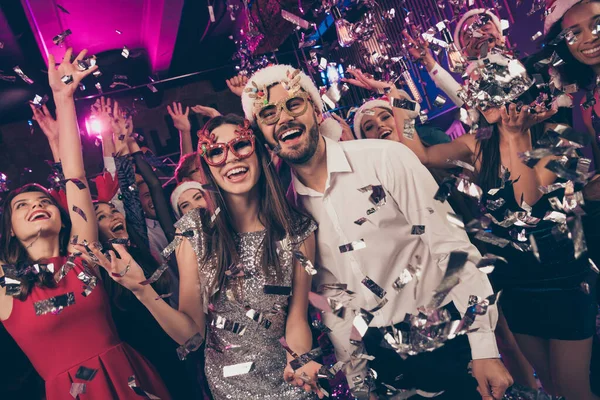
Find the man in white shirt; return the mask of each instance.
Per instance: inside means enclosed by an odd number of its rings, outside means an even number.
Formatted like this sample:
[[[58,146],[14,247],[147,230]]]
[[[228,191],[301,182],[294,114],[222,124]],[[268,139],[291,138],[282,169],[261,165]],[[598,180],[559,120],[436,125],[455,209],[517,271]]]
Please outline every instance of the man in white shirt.
[[[329,138],[332,128],[331,119],[322,121],[322,103],[314,83],[303,73],[289,66],[277,65],[258,71],[249,81],[242,98],[242,104],[247,118],[256,122],[266,141],[292,168],[297,204],[314,217],[319,225],[317,233],[317,274],[313,280],[317,286],[324,284],[345,284],[355,295],[350,308],[371,310],[373,317],[365,338],[372,338],[369,332],[401,323],[407,314],[417,314],[417,307],[428,304],[445,273],[450,253],[459,250],[468,254],[468,260],[459,275],[460,283],[447,295],[444,305],[452,301],[461,314],[465,312],[472,294],[482,299],[493,293],[487,277],[474,266],[480,256],[463,231],[452,228],[445,219],[450,207],[433,199],[438,187],[430,174],[411,151],[402,144],[381,140],[364,140],[339,143]],[[483,399],[501,399],[512,380],[499,358],[493,331],[497,316],[497,309],[491,305],[486,314],[477,317],[472,327],[478,331],[468,334],[473,361],[472,371]],[[426,381],[444,380],[440,399],[473,399],[474,389],[453,387],[453,380],[431,373],[437,365],[422,362],[419,370],[407,371],[407,365],[417,369],[412,360],[406,362],[392,350],[372,349],[380,359],[377,373],[401,379],[403,374],[410,372],[412,376],[427,376]],[[367,368],[366,359],[350,357],[357,348],[350,343],[354,313],[348,308],[343,319],[328,312],[323,314],[324,322],[332,331],[330,335],[339,361],[347,362],[345,369],[350,385],[363,381]],[[394,290],[394,282],[409,265],[420,265],[421,275],[401,290]],[[432,353],[413,356],[422,358],[439,353],[441,359],[467,359],[469,355],[444,350],[446,346],[458,348],[450,342]],[[420,389],[423,382],[402,382],[402,387]],[[467,362],[459,368],[458,373],[467,374]],[[446,370],[439,373],[452,375],[458,371]],[[416,228],[423,231],[421,235],[411,233]],[[379,197],[374,207],[373,197]]]

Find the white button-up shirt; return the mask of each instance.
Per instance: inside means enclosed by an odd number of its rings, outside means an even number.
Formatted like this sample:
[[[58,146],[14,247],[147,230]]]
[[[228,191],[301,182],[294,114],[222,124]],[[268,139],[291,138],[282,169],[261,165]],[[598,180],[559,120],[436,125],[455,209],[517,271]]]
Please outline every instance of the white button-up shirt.
[[[469,253],[469,260],[460,273],[460,282],[449,294],[443,304],[453,302],[462,315],[468,307],[469,296],[475,295],[482,299],[492,294],[493,290],[485,274],[474,266],[481,256],[464,231],[451,225],[446,218],[452,207],[433,199],[439,185],[410,149],[399,143],[382,140],[360,140],[337,143],[325,137],[327,170],[328,176],[323,194],[305,186],[294,175],[293,182],[297,204],[311,215],[318,223],[316,260],[318,272],[313,281],[316,287],[324,283],[344,283],[356,294],[351,306],[368,310],[375,308],[382,300],[361,283],[366,275],[386,291],[387,304],[374,313],[370,326],[383,327],[402,322],[407,313],[414,314],[419,306],[428,304],[436,288],[443,278],[450,252],[463,251]],[[497,320],[497,307],[490,307],[486,315],[477,317],[471,328],[479,328],[469,336],[473,359],[497,358],[499,353],[493,331]],[[330,313],[324,313],[324,322],[333,331],[330,335],[339,361],[348,361],[355,348],[349,340],[354,314],[347,309],[343,319]],[[391,286],[409,264],[420,265],[423,274],[398,292]],[[381,185],[386,193],[387,203],[368,216],[366,212],[375,206],[369,199],[371,191],[360,192],[358,189],[370,185]],[[350,383],[353,376],[365,374],[366,361],[354,360],[345,367]],[[363,239],[365,248],[342,253],[339,246]],[[422,235],[410,234],[414,225],[423,225],[426,229]],[[364,216],[368,221],[359,226],[355,221]]]

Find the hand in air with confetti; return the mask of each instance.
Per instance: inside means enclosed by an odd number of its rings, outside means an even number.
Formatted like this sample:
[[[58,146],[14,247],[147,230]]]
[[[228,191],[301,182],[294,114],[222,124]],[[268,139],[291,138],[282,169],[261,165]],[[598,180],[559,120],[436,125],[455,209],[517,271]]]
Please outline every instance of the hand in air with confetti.
[[[80,52],[72,63],[71,60],[73,50],[70,47],[65,53],[64,57],[61,63],[56,68],[56,62],[54,57],[51,53],[48,57],[49,71],[48,69],[49,83],[55,98],[58,96],[72,97],[82,79],[94,72],[98,67],[96,64],[86,69],[80,67],[78,62],[83,60],[88,51],[84,49]]]

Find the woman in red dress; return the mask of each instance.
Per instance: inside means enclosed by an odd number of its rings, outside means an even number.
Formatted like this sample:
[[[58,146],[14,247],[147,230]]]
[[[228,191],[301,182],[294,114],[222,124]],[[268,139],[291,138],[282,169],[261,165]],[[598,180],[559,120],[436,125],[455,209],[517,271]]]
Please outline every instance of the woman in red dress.
[[[66,182],[67,214],[44,188],[38,185],[28,185],[10,193],[6,199],[0,223],[0,252],[2,284],[0,288],[0,319],[7,330],[28,357],[45,382],[47,400],[60,400],[75,397],[81,399],[139,399],[141,394],[151,398],[170,399],[168,392],[154,368],[142,357],[118,338],[111,316],[109,300],[99,281],[99,272],[76,256],[76,243],[89,243],[93,248],[97,242],[97,224],[84,169],[73,95],[80,81],[95,70],[96,66],[83,70],[79,67],[84,62],[85,50],[71,63],[72,50],[68,49],[61,64],[56,69],[53,56],[49,56],[49,81],[55,101],[60,137],[58,146]],[[127,270],[127,260],[115,260],[114,264],[122,270]]]

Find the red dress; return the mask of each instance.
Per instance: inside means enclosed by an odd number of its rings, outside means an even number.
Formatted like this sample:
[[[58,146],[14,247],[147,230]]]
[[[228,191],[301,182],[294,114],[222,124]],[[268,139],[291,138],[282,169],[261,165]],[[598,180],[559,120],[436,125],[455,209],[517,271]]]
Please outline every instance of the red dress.
[[[39,374],[45,380],[46,400],[73,400],[70,391],[72,383],[86,383],[85,393],[79,395],[79,400],[91,400],[128,399],[137,400],[141,398],[128,384],[128,379],[134,374],[137,387],[163,400],[171,398],[166,388],[153,366],[134,350],[118,338],[112,319],[108,297],[100,282],[87,297],[83,296],[84,283],[76,276],[83,270],[79,259],[75,260],[76,265],[58,284],[56,288],[46,288],[34,287],[25,301],[14,299],[12,311],[8,319],[2,322],[7,330],[27,356]],[[49,313],[37,316],[34,307],[35,302],[66,294],[70,292],[74,293],[75,302],[56,314]],[[75,377],[80,366],[97,370],[96,374],[89,382]],[[58,270],[66,260],[65,256],[48,260]]]

